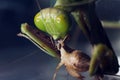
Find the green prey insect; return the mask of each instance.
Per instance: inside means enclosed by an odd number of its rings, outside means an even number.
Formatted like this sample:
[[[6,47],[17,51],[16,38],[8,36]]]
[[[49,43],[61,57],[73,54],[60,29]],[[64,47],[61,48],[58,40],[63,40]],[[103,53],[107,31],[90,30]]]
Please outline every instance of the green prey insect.
[[[80,63],[79,61],[83,62],[84,61],[80,58],[81,56],[77,55],[78,57],[79,58],[72,63],[75,64],[75,63],[79,64],[76,68],[72,68],[76,66],[75,65],[69,65],[66,63],[70,61],[69,60],[67,61],[62,59],[69,58],[61,55],[63,53],[67,53],[68,55],[67,49],[63,47],[64,42],[60,42],[60,40],[65,41],[63,40],[67,35],[69,33],[67,33],[70,29],[71,24],[70,16],[68,15],[72,15],[78,25],[92,45],[93,46],[93,50],[91,58],[91,61],[89,57],[82,56],[85,59],[83,60],[87,60],[85,63],[87,62],[86,66],[84,64],[83,66],[88,67],[85,69],[86,72],[88,69],[90,76],[95,76],[96,78],[96,80],[102,80],[104,75],[105,74],[109,74],[113,75],[117,73],[118,71],[119,66],[118,61],[110,42],[99,20],[96,15],[95,10],[95,0],[56,0],[56,2],[53,8],[46,8],[37,13],[34,19],[34,20],[36,27],[41,31],[39,31],[36,29],[31,29],[28,24],[23,24],[21,28],[21,32],[19,35],[27,38],[30,40],[39,47],[45,52],[54,57],[61,58],[61,60],[60,64],[65,65],[68,71],[72,76],[77,78],[81,80],[84,78],[79,74],[78,73],[79,70],[77,71],[74,69],[84,69],[79,67],[83,65],[78,63]],[[56,44],[60,44],[61,46],[59,49]],[[53,80],[55,80],[56,72],[55,72]],[[58,65],[57,69],[55,70],[58,70],[61,65]],[[71,54],[75,54],[73,50],[71,53]],[[84,54],[78,51],[78,53],[82,54],[82,55]],[[72,57],[76,59],[77,57]],[[84,71],[84,70],[80,70],[80,71]],[[42,34],[42,38],[41,36]]]

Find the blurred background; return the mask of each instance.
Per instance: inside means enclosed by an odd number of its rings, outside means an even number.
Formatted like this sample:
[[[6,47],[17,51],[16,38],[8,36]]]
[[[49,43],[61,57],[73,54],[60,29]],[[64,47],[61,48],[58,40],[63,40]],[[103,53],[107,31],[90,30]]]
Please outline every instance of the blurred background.
[[[0,0],[0,80],[48,80],[52,79],[52,76],[54,72],[56,66],[59,61],[56,59],[46,54],[39,49],[32,43],[26,39],[18,37],[17,35],[20,31],[20,27],[21,23],[27,22],[28,23],[33,26],[34,26],[33,20],[34,16],[39,10],[39,9],[35,0]],[[119,38],[120,32],[120,0],[97,0],[96,5],[96,9],[98,16],[99,17],[101,21],[109,21],[115,23],[115,24],[112,28],[106,25],[105,29],[111,42],[119,60],[120,44],[120,36]],[[86,52],[89,53],[91,52],[91,47],[89,44],[89,43],[81,32],[80,31],[79,42],[80,45],[75,46],[78,43],[74,43],[73,46]],[[57,79],[57,80],[62,79],[64,79],[73,80],[68,76],[67,72],[64,72],[64,67],[62,68],[58,74]],[[41,8],[43,8],[51,6],[55,1],[53,0],[39,0],[39,1]],[[78,42],[77,38],[76,41],[77,42]]]

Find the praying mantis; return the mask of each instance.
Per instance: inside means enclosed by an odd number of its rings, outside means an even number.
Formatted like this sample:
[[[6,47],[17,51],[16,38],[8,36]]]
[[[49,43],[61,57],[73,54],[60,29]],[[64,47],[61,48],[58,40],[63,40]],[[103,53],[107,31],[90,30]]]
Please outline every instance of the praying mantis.
[[[65,65],[68,72],[70,74],[74,77],[78,78],[79,80],[83,80],[84,77],[81,75],[77,73],[81,72],[88,71],[90,75],[91,76],[95,76],[97,80],[102,80],[104,76],[104,74],[108,74],[113,75],[117,73],[118,71],[119,66],[117,58],[110,42],[102,26],[100,21],[97,16],[95,9],[95,0],[56,0],[56,1],[55,5],[51,8],[47,8],[43,9],[39,12],[37,14],[34,19],[34,22],[37,28],[37,30],[35,27],[35,29],[31,27],[26,23],[22,24],[21,27],[21,33],[18,34],[18,35],[26,38],[33,42],[36,45],[42,50],[46,53],[54,57],[61,59],[61,61],[58,65],[56,69],[56,71],[54,75],[53,80],[55,80],[56,74],[59,68],[63,65]],[[70,48],[65,42],[66,40],[66,35],[67,37],[69,30],[70,32],[71,24],[71,16],[72,16],[78,25],[79,27],[86,37],[90,42],[92,46],[93,50],[91,54],[91,58],[83,52],[82,51]]]

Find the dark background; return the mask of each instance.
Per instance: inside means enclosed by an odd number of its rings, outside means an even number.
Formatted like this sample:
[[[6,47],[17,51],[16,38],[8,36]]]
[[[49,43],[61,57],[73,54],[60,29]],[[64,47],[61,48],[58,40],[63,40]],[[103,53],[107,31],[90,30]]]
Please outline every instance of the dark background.
[[[29,41],[23,38],[18,37],[17,35],[20,31],[20,27],[21,23],[27,22],[28,23],[33,26],[34,26],[33,20],[34,16],[39,10],[36,4],[36,1],[34,0],[0,0],[0,80],[48,80],[52,79],[52,75],[54,71],[57,64],[58,60],[55,59],[46,54],[40,50],[33,44]],[[95,3],[97,4],[96,9],[98,15],[101,20],[118,21],[120,20],[120,0],[99,0]],[[119,58],[120,46],[120,39],[119,37],[120,33],[120,29],[115,29],[105,28],[106,31],[114,48]],[[87,40],[84,40],[84,36],[82,34],[79,43],[81,45],[77,45],[77,49],[78,48],[90,53],[92,51],[89,51],[91,48]],[[53,4],[54,0],[39,0],[41,8],[43,8],[51,6]],[[63,69],[59,72],[59,76],[58,77],[62,76],[65,80],[66,78],[67,73],[62,73],[64,72]]]

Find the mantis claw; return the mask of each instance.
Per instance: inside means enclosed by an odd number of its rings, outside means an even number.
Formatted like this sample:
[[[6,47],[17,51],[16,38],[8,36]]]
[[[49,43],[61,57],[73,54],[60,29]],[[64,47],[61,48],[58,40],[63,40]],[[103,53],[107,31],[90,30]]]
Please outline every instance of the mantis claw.
[[[106,45],[102,44],[98,44],[94,46],[93,49],[92,58],[91,58],[89,70],[90,76],[97,75],[98,74],[98,76],[103,76],[103,74],[114,74],[117,70],[118,72],[117,68],[118,70],[118,66],[114,66],[116,65],[116,59],[114,54],[113,53]],[[99,72],[99,74],[97,73]]]
[[[47,35],[46,36],[44,32],[43,34],[43,32],[31,27],[31,26],[26,23],[23,23],[21,26],[21,33],[18,34],[18,36],[24,37],[28,39],[32,42],[38,47],[46,53],[54,57],[55,57],[59,58],[60,56],[59,52],[56,47],[51,40],[51,37]]]

